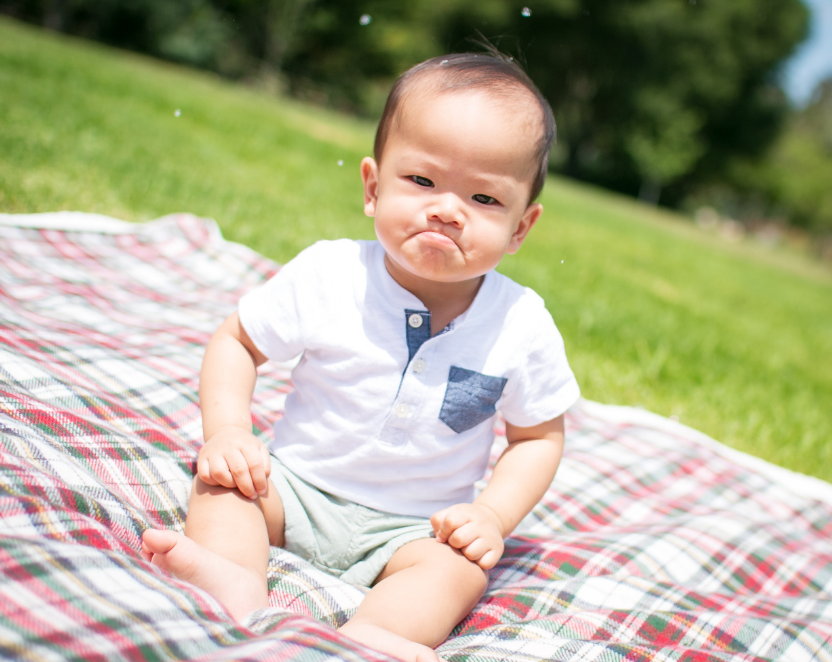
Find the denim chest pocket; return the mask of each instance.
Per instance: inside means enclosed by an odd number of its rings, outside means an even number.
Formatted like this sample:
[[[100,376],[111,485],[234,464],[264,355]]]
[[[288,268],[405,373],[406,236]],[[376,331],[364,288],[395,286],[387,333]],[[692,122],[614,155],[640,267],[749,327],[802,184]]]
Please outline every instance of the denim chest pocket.
[[[496,412],[496,403],[499,399],[507,382],[506,378],[491,376],[455,366],[451,366],[445,395],[439,416],[440,420],[457,433],[463,432],[492,417]]]

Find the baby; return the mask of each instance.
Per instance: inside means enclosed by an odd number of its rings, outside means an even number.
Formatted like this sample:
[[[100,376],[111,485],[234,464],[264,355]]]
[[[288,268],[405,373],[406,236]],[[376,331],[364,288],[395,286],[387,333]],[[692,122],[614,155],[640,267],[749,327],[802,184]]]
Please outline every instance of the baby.
[[[268,282],[241,298],[237,312],[223,322],[208,344],[199,381],[205,443],[199,454],[184,536],[172,531],[147,530],[142,551],[151,562],[213,594],[237,620],[268,604],[266,575],[270,545],[282,546],[346,581],[372,588],[341,632],[354,640],[404,660],[438,660],[434,650],[484,595],[490,569],[502,558],[503,541],[546,492],[558,467],[563,445],[563,413],[580,395],[565,356],[562,340],[540,296],[494,271],[505,253],[516,253],[541,214],[542,206],[534,201],[543,186],[555,127],[550,107],[518,65],[500,55],[455,54],[429,60],[404,73],[392,90],[377,131],[374,156],[361,161],[365,213],[373,218],[378,241],[322,241],[303,251]],[[299,355],[291,392],[268,449],[251,432],[250,404],[258,366],[268,360],[288,360]],[[483,492],[475,496],[474,485],[486,470],[498,408],[505,418],[508,444]]]

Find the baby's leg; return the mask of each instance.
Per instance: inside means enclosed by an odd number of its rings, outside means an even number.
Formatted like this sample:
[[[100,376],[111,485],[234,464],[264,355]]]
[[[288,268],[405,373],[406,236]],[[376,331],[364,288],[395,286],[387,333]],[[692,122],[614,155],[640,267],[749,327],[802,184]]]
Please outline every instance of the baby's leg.
[[[251,501],[237,490],[207,485],[196,476],[193,485],[185,529],[186,537],[172,531],[148,530],[143,537],[143,552],[149,560],[178,577],[203,588],[216,597],[238,621],[256,609],[268,606],[266,573],[269,555],[269,544],[283,545],[283,508],[274,486],[269,482],[267,495]]]
[[[370,647],[386,652],[402,659],[423,662],[438,659],[432,649],[442,643],[454,627],[470,612],[482,595],[487,585],[487,573],[450,546],[428,538],[409,543],[396,552],[380,576],[379,580],[363,600],[354,617],[340,629],[343,634]]]

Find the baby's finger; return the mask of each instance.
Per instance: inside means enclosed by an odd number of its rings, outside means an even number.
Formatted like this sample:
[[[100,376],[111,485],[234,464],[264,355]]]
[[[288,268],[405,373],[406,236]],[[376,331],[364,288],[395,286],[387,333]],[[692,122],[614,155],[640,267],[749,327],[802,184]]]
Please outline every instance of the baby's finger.
[[[258,448],[260,448],[261,454],[263,458],[263,464],[264,462],[266,476],[269,477],[271,473],[271,456],[266,446],[262,445]]]
[[[248,471],[253,488],[255,492],[252,498],[266,493],[267,479],[263,456],[258,447],[254,447],[246,446],[241,451],[247,464]]]
[[[197,476],[205,483],[211,485],[218,485],[217,481],[211,476],[211,468],[208,457],[201,454],[198,459],[197,468]]]
[[[430,519],[431,524],[433,528],[435,537],[438,542],[446,542],[446,536],[440,537],[443,522],[448,509],[443,509],[433,514]]]
[[[470,518],[458,508],[450,508],[444,517],[439,531],[436,536],[439,541],[447,541],[456,530],[470,521]]]
[[[489,570],[494,567],[501,558],[501,554],[496,550],[490,549],[481,556],[477,562],[480,567],[485,570]]]
[[[471,522],[467,522],[458,528],[456,528],[448,538],[447,542],[454,548],[461,549],[473,543],[478,537],[478,531],[476,525]]]
[[[225,458],[234,484],[241,493],[247,497],[253,499],[257,496],[252,480],[248,462],[241,451],[237,450]]]
[[[477,563],[488,551],[488,545],[482,538],[478,538],[470,544],[465,546],[466,547],[459,548],[463,555],[470,561]]]
[[[215,485],[219,485],[228,488],[233,489],[236,485],[234,477],[230,470],[227,460],[223,455],[216,454],[210,461],[210,473]]]
[[[227,465],[223,456],[214,454],[213,458],[205,458],[205,476],[204,481],[208,484],[216,486],[234,487],[233,478],[228,470]]]

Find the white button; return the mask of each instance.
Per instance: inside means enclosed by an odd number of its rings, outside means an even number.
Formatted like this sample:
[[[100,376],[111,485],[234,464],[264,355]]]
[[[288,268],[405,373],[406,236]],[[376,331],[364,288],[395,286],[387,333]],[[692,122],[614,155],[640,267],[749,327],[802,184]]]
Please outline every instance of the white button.
[[[423,324],[423,319],[421,315],[415,313],[410,315],[408,319],[408,323],[413,329],[418,328]]]
[[[422,359],[418,359],[413,362],[413,372],[418,373],[423,372],[426,366],[426,362]]]
[[[396,416],[400,418],[406,418],[409,414],[409,409],[408,405],[404,404],[398,404],[395,409]]]

